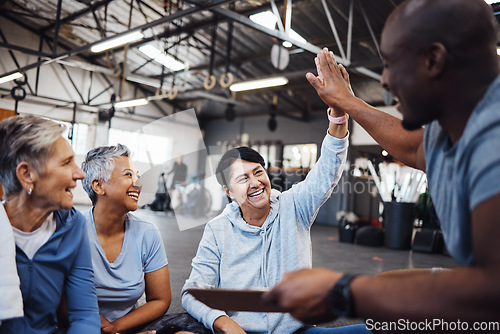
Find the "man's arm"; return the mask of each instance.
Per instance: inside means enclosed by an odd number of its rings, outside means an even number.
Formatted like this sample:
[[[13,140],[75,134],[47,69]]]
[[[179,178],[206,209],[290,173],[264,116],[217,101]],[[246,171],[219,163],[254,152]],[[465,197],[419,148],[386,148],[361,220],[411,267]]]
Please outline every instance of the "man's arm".
[[[423,129],[412,131],[404,130],[399,119],[377,109],[369,105],[360,99],[353,96],[347,80],[344,78],[349,76],[345,69],[337,64],[330,52],[326,48],[318,54],[319,64],[322,80],[310,72],[306,76],[311,85],[315,88],[322,100],[329,106],[337,112],[346,112],[357,122],[385,149],[398,160],[409,166],[417,168],[425,171],[425,158],[423,152]]]
[[[472,229],[474,252],[477,264],[473,267],[462,268],[434,273],[421,271],[410,273],[404,276],[398,275],[380,275],[372,277],[361,276],[353,280],[350,286],[354,299],[355,315],[365,319],[373,319],[379,321],[397,321],[402,318],[414,321],[441,319],[448,321],[497,321],[500,308],[500,246],[497,240],[500,233],[500,218],[497,212],[500,205],[500,195],[497,195],[477,205],[472,214]],[[327,295],[342,274],[324,269],[310,269],[290,273],[266,296],[267,300],[276,302],[290,310],[293,316],[306,322],[336,318],[328,306]]]

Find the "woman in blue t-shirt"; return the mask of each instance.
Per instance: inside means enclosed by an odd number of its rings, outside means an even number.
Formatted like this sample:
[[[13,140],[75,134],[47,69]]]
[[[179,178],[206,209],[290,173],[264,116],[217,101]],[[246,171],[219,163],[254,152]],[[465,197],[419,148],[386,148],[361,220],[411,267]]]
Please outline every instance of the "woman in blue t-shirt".
[[[73,190],[77,185],[77,181],[84,178],[84,173],[75,162],[75,156],[70,144],[63,136],[64,127],[55,122],[35,116],[18,116],[9,118],[0,122],[0,181],[5,192],[5,201],[0,203],[0,224],[2,228],[0,250],[0,333],[54,333],[57,329],[57,311],[62,295],[66,295],[67,319],[67,332],[75,334],[99,334],[99,318],[88,239],[84,224],[84,218],[73,206]]]
[[[143,221],[129,213],[138,209],[138,201],[142,186],[139,177],[139,173],[130,158],[131,153],[127,147],[120,144],[116,146],[97,147],[88,153],[82,167],[86,174],[83,185],[93,204],[93,208],[84,212],[90,241],[95,275],[95,283],[98,299],[102,333],[119,333],[144,330],[145,326],[163,316],[170,306],[171,298],[168,263],[161,237],[158,230],[153,224]],[[145,303],[138,302],[145,292]],[[165,327],[165,322],[160,321],[161,327]]]

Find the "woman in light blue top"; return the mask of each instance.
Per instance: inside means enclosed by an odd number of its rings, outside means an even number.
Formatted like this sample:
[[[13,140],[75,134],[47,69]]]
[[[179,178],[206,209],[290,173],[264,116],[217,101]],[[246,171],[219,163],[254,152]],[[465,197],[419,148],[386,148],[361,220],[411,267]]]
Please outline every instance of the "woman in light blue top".
[[[136,211],[142,186],[139,179],[139,173],[130,158],[130,151],[124,146],[119,144],[115,146],[99,147],[89,151],[82,166],[87,175],[82,183],[94,206],[83,214],[86,218],[88,235],[90,240],[101,324],[102,333],[121,333],[140,330],[145,326],[164,315],[170,306],[171,298],[168,263],[161,237],[156,227],[133,216],[130,211]],[[146,302],[139,306],[138,300],[145,292]]]

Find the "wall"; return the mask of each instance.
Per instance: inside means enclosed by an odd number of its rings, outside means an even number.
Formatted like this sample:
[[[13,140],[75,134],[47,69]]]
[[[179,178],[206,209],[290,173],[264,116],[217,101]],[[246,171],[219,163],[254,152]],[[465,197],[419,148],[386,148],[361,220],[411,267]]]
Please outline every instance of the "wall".
[[[361,145],[378,145],[375,141],[357,122],[353,121],[353,126],[352,131],[353,135],[351,139],[351,143],[356,146]],[[393,105],[389,107],[378,107],[378,109],[398,118],[402,119],[402,116]]]
[[[320,145],[328,127],[328,122],[325,114],[321,113],[315,113],[310,115],[310,122],[304,122],[280,116],[277,116],[278,126],[275,132],[271,132],[267,127],[268,117],[256,117],[241,119],[230,122],[223,120],[209,122],[206,126],[205,142],[208,146],[217,145],[224,141],[233,141],[239,139],[242,133],[248,133],[250,142],[257,140],[261,141],[269,141],[281,140],[284,144],[313,143]],[[378,145],[371,136],[356,122],[352,120],[352,130],[350,136],[351,145]],[[396,117],[401,118],[401,116],[395,107],[383,107],[378,109]]]
[[[327,130],[328,126],[326,115],[321,114],[313,114],[310,121],[306,123],[292,119],[280,116],[276,117],[278,125],[276,131],[272,132],[267,128],[268,117],[256,117],[240,119],[230,122],[224,120],[209,122],[205,128],[205,142],[207,146],[214,146],[219,145],[224,141],[229,141],[239,140],[242,133],[248,133],[250,142],[258,141],[281,141],[285,144],[314,143],[320,145]]]

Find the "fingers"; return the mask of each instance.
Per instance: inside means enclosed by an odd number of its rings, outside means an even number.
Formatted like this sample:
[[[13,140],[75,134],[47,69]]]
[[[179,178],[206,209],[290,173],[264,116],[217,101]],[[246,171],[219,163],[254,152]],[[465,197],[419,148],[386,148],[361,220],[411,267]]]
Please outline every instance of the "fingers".
[[[348,73],[344,66],[341,64],[340,66],[339,64],[340,71],[343,78],[351,94],[354,96],[354,93],[351,86],[349,74]]]
[[[314,88],[317,90],[320,89],[321,84],[317,77],[313,74],[309,72],[309,73],[306,74],[306,78],[313,87]]]
[[[319,80],[320,84],[322,84],[324,83],[322,71],[320,66],[320,62],[318,57],[315,57],[315,62],[317,70],[318,75],[317,79]]]
[[[267,304],[273,304],[277,305],[278,303],[280,293],[278,288],[277,287],[279,286],[279,282],[278,285],[269,291],[265,292],[262,296],[262,301]]]
[[[343,65],[341,64],[338,65],[342,76],[345,81],[350,84],[350,80],[349,75],[347,71]]]
[[[338,67],[338,65],[335,59],[333,52],[328,50],[327,48],[324,48],[320,53],[318,56],[320,60],[320,66],[323,70],[323,66],[329,73],[335,73],[340,75],[340,71]],[[325,75],[325,71],[321,72]]]

